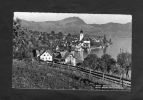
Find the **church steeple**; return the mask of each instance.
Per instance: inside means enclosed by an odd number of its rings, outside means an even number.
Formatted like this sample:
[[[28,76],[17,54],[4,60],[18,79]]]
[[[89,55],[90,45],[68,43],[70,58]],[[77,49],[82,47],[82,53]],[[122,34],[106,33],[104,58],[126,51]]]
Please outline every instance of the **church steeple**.
[[[81,28],[80,35],[80,42],[82,40],[84,36],[83,31]]]
[[[83,30],[81,29],[80,33],[83,33]]]

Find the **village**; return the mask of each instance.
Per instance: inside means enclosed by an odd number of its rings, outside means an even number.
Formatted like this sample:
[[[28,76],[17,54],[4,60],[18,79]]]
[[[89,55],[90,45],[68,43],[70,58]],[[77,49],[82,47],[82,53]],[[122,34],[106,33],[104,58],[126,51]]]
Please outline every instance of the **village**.
[[[64,40],[61,42],[65,43],[62,45],[67,49],[63,50],[63,49],[59,47],[59,45],[56,46],[55,50],[51,50],[46,48],[42,48],[39,50],[35,50],[36,54],[36,56],[39,60],[47,62],[53,62],[51,61],[63,63],[65,64],[69,64],[75,66],[78,64],[81,64],[84,60],[84,59],[89,53],[90,55],[91,50],[94,49],[99,49],[103,51],[105,47],[110,45],[111,41],[110,39],[110,41],[104,40],[103,36],[102,38],[92,38],[92,42],[93,40],[95,44],[96,43],[94,46],[91,46],[91,39],[90,37],[86,37],[84,32],[81,29],[79,36],[78,35],[74,35],[72,39],[71,38],[70,42],[67,40],[63,38],[62,40]],[[104,43],[103,45],[103,41],[104,41],[108,42],[106,44]],[[87,53],[86,56],[84,56],[85,51]]]

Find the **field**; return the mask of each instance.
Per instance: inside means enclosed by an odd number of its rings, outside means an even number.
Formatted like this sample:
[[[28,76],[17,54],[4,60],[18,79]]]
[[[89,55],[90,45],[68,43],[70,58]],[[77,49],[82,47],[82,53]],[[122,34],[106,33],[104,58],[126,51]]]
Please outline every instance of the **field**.
[[[54,65],[43,62],[40,62],[40,63],[36,61],[32,62],[21,60],[13,60],[12,77],[12,88],[27,89],[49,89],[63,90],[67,89],[78,90],[103,90],[104,87],[104,90],[116,89],[124,89],[118,85],[110,83],[111,82],[104,81],[101,79],[91,79],[94,80],[94,83],[90,83],[86,80],[85,82],[85,79],[89,79],[89,75],[87,75],[77,70],[76,71],[67,67],[68,68],[64,68]],[[101,88],[101,85],[103,87]]]
[[[21,88],[38,89],[88,89],[92,89],[92,87],[83,82],[79,81],[78,79],[80,75],[79,74],[81,73],[76,73],[72,74],[70,70],[64,70],[56,68],[56,66],[49,65],[42,62],[40,65],[37,61],[36,63],[36,61],[32,63],[30,62],[13,60],[12,80],[12,88]]]

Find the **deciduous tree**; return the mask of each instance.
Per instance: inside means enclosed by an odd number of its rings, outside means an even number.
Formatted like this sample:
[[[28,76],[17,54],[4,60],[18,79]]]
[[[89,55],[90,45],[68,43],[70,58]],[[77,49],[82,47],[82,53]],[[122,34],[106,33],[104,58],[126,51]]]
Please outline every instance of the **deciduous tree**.
[[[125,52],[118,54],[117,58],[117,62],[121,67],[121,68],[125,70],[126,74],[127,77],[128,75],[129,69],[131,69],[132,61],[131,53]]]
[[[113,65],[115,65],[116,61],[109,55],[108,54],[104,54],[101,58],[101,63],[103,71],[107,71],[109,73],[110,72]]]
[[[84,67],[88,67],[92,69],[96,69],[98,67],[99,63],[99,59],[97,55],[95,54],[89,54],[84,60],[83,65]]]
[[[131,58],[131,54],[127,52],[123,53],[125,52],[118,54],[117,58],[117,62],[122,68],[126,68],[126,67],[131,65],[132,59]]]

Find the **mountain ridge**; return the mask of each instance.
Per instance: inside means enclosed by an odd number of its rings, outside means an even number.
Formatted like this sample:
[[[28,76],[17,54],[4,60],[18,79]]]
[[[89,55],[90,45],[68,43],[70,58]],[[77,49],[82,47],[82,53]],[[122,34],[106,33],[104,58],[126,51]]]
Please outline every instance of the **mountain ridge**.
[[[110,35],[114,37],[115,36],[120,36],[120,35],[124,37],[129,37],[127,36],[131,37],[132,29],[132,24],[133,23],[129,22],[125,24],[115,23],[112,22],[104,24],[88,24],[84,22],[81,18],[77,17],[69,17],[61,20],[55,21],[43,21],[41,22],[29,21],[21,19],[20,18],[22,27],[28,27],[30,29],[37,31],[41,31],[48,32],[48,33],[52,31],[59,32],[63,32],[65,34],[71,33],[72,34],[79,34],[80,30],[82,29],[86,34],[95,35],[101,35],[105,34]]]

